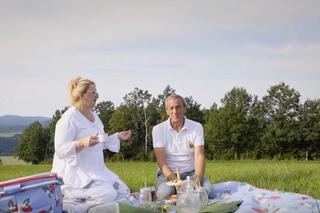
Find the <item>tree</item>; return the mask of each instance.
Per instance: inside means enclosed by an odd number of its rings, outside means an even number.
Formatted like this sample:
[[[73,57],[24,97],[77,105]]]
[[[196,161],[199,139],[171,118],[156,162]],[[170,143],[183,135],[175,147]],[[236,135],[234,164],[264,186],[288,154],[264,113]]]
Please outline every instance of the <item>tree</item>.
[[[133,118],[135,126],[135,129],[139,135],[138,137],[144,136],[144,139],[140,138],[139,138],[137,142],[140,143],[142,142],[140,141],[144,141],[144,147],[145,155],[147,158],[148,148],[148,125],[149,115],[147,115],[146,109],[151,99],[151,94],[149,94],[147,90],[144,91],[140,89],[134,87],[134,91],[127,94],[126,94],[124,98],[125,104],[133,110]]]
[[[226,115],[229,116],[228,121],[230,125],[230,130],[231,143],[233,146],[234,154],[234,158],[238,160],[240,153],[241,153],[250,148],[251,141],[250,136],[252,135],[250,125],[250,112],[253,102],[253,97],[243,88],[238,88],[234,87],[230,92],[225,95],[224,99],[222,99],[222,103],[226,109]]]
[[[113,134],[113,133],[129,129],[133,130],[132,131],[132,136],[130,140],[124,143],[121,143],[121,151],[122,152],[117,155],[113,155],[115,154],[108,151],[107,152],[108,158],[123,159],[121,160],[128,159],[133,159],[135,155],[137,152],[136,138],[137,134],[135,130],[135,126],[133,122],[132,117],[131,109],[127,106],[122,104],[115,110],[108,124],[109,128],[109,134]]]
[[[231,149],[229,134],[229,126],[226,121],[226,118],[225,113],[226,109],[224,108],[221,108],[217,109],[213,109],[208,112],[208,119],[206,124],[205,125],[205,142],[206,140],[205,146],[206,154],[207,158],[212,159],[230,159],[234,156]]]
[[[150,128],[153,128],[150,124],[150,120],[152,115],[154,115],[154,104],[150,104],[151,96],[148,92],[137,88],[135,88],[133,92],[126,94],[124,98],[124,103],[120,107],[115,110],[109,123],[110,128],[111,132],[123,130],[123,127],[130,127],[133,133],[132,139],[133,143],[130,145],[130,150],[128,150],[125,157],[131,159],[148,159],[148,153],[151,149],[150,145],[151,143],[150,136]],[[126,149],[126,147],[123,148]]]
[[[158,95],[158,98],[157,98],[159,101],[159,108],[160,110],[164,110],[165,108],[165,101],[167,97],[173,94],[175,94],[175,91],[177,90],[173,89],[170,85],[167,85],[163,91],[162,94]]]
[[[261,139],[263,154],[265,157],[274,158],[274,157],[281,158],[288,157],[297,146],[297,141],[299,141],[299,125],[298,121],[299,107],[300,95],[296,90],[292,89],[287,85],[282,82],[274,86],[271,86],[269,90],[267,95],[263,97],[263,105],[264,117],[266,124],[266,128],[263,134]]]
[[[204,117],[202,111],[200,109],[201,104],[199,104],[194,100],[192,96],[191,96],[183,98],[185,99],[187,111],[186,112],[186,117],[188,117],[188,118],[201,123],[203,124],[204,120]]]
[[[313,157],[310,153],[314,153],[314,157],[318,156],[319,158],[320,144],[320,100],[318,99],[316,100],[306,100],[302,106],[301,107],[300,115],[299,115],[301,138],[300,144],[302,149],[305,150],[305,159],[307,160]]]
[[[216,155],[225,158],[231,158],[231,154],[234,159],[238,159],[241,153],[243,153],[249,149],[252,142],[250,120],[250,111],[252,107],[253,102],[253,98],[245,89],[241,88],[234,88],[229,92],[228,92],[222,100],[223,107],[216,109],[213,107],[210,111],[208,121],[205,126],[206,132],[206,140],[208,144],[208,148],[214,151]]]
[[[167,85],[162,93],[163,94],[158,95],[157,99],[156,99],[152,102],[156,102],[158,103],[158,107],[156,109],[160,115],[160,119],[158,120],[158,124],[159,123],[167,119],[167,114],[165,108],[165,101],[167,98],[169,96],[176,93],[175,92],[176,90],[171,87],[168,85]]]
[[[65,109],[60,110],[56,110],[54,116],[53,114],[52,119],[47,128],[44,129],[45,141],[45,160],[51,160],[53,159],[54,151],[54,142],[55,128],[56,124],[61,117],[64,112],[69,108],[67,107],[63,108]]]
[[[107,132],[108,127],[108,123],[110,120],[115,109],[114,104],[110,101],[102,101],[96,105],[95,110],[97,114],[102,122],[104,126],[104,131]]]
[[[16,149],[16,154],[18,158],[30,163],[36,164],[44,160],[46,147],[45,144],[45,138],[44,131],[40,123],[39,122],[35,122],[31,124],[24,130]]]
[[[258,100],[257,96],[254,96],[254,97],[250,111],[249,117],[250,133],[250,140],[251,142],[249,146],[253,154],[253,158],[259,159],[263,158],[264,154],[263,156],[264,151],[262,146],[261,145],[261,139],[266,128],[265,113],[263,105],[263,102]]]

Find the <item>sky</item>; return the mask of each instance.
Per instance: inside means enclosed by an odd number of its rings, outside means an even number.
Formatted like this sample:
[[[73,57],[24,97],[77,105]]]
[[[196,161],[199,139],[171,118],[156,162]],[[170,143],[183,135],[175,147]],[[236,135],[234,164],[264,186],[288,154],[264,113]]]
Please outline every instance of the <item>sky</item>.
[[[170,85],[181,96],[191,96],[204,108],[208,108],[214,103],[220,104],[225,94],[235,87],[245,88],[250,95],[257,95],[259,99],[266,95],[269,88],[274,85],[283,82],[300,93],[302,102],[308,99],[320,98],[320,0],[314,0],[92,0],[57,0],[53,1],[35,0],[22,1],[18,0],[0,0],[0,115],[46,116],[51,117],[57,109],[62,109],[69,104],[67,86],[70,80],[78,76],[88,78],[96,82],[97,89],[100,95],[100,101],[111,101],[117,106],[123,102],[123,97],[137,88],[147,91],[155,97],[162,93],[166,86]]]

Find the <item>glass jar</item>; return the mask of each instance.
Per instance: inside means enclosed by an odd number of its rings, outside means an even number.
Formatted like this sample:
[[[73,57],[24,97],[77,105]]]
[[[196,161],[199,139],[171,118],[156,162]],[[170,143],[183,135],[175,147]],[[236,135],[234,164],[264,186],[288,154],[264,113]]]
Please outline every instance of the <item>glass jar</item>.
[[[196,191],[194,190],[192,182],[190,179],[190,177],[188,176],[185,184],[186,188],[184,192],[178,195],[176,205],[177,213],[196,213],[200,212],[201,206],[200,202],[200,198]]]
[[[208,194],[205,188],[203,187],[198,187],[200,188],[196,189],[196,192],[200,200],[201,209],[202,208],[203,208],[207,206],[208,204]]]
[[[139,199],[139,203],[141,207],[147,208],[151,208],[152,200],[152,198],[151,189],[147,187],[145,187],[140,189]]]

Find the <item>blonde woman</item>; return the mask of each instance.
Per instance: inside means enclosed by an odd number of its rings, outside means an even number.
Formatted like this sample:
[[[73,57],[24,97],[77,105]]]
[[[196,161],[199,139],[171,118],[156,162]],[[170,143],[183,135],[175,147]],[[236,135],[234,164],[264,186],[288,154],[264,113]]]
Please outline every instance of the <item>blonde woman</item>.
[[[69,93],[71,105],[69,109],[64,113],[56,125],[54,147],[55,145],[55,151],[52,171],[56,173],[63,178],[64,184],[62,187],[62,192],[64,196],[64,200],[70,200],[87,204],[92,205],[120,200],[129,196],[130,192],[126,184],[121,181],[118,176],[109,170],[104,164],[103,149],[108,149],[114,152],[118,152],[120,148],[120,140],[128,140],[131,136],[131,131],[124,131],[108,136],[104,131],[104,127],[101,121],[97,115],[93,110],[99,97],[97,91],[95,83],[90,80],[79,77],[70,81],[69,86]]]

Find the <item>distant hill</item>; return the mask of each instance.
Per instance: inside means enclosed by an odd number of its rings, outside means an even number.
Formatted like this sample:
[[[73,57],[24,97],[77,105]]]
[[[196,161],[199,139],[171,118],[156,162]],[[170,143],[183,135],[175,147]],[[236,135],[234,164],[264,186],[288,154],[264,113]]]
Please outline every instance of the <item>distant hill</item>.
[[[17,134],[11,137],[0,137],[0,156],[9,156],[14,155],[16,151],[16,147],[20,139],[20,136],[22,135]]]
[[[43,127],[47,127],[50,123],[51,119],[47,117],[37,116],[27,116],[7,115],[3,115],[5,116],[0,116],[0,156],[13,155],[15,154],[15,150],[20,138],[21,134],[27,126],[36,121],[40,122]]]
[[[5,116],[0,116],[0,132],[20,132],[24,130],[27,126],[36,121],[39,121],[43,127],[44,127],[48,126],[51,120],[50,118],[41,116],[26,116],[8,115],[3,115]]]

